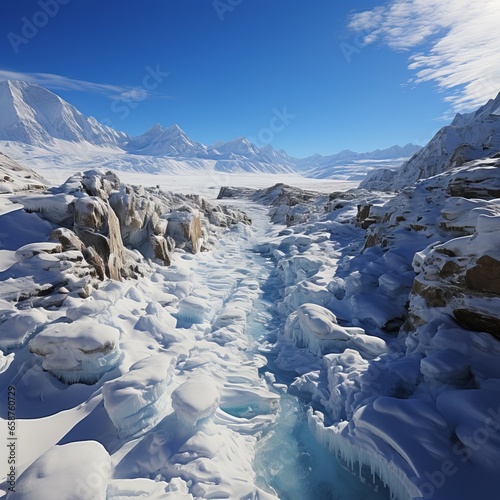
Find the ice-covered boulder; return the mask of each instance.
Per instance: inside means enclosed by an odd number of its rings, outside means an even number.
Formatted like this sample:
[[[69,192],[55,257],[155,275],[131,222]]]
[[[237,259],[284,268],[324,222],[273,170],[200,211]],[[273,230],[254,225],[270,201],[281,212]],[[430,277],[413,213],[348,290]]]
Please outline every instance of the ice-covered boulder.
[[[216,383],[209,377],[205,375],[193,375],[191,378],[179,386],[172,394],[172,405],[180,422],[188,426],[193,426],[205,419],[213,415],[219,405],[220,396]]]
[[[53,323],[47,326],[29,342],[30,351],[41,357],[43,368],[62,381],[69,384],[78,383],[93,384],[99,380],[102,375],[116,366],[120,360],[121,352],[119,346],[120,332],[114,327],[98,323],[89,319],[82,319],[69,323]]]
[[[105,383],[103,387],[103,396],[104,406],[117,431],[120,438],[124,438],[145,433],[163,419],[170,408],[170,399],[166,390],[171,381],[177,360],[177,355],[166,352],[161,352],[140,360],[133,364],[128,372],[116,379]]]
[[[321,306],[314,304],[307,303],[300,306],[295,313],[292,313],[288,318],[285,327],[285,337],[291,339],[297,347],[306,348],[318,356],[331,352],[340,352],[346,349],[346,342],[350,340],[354,335],[364,334],[364,330],[360,328],[350,327],[343,327],[338,325],[336,316],[329,310]]]
[[[7,498],[14,500],[48,500],[56,497],[62,499],[95,500],[105,500],[107,497],[106,493],[111,472],[111,462],[109,454],[101,444],[95,441],[80,441],[52,447],[32,463],[19,477],[15,486],[15,492],[7,494]]]
[[[489,201],[478,199],[469,199],[458,197],[453,197],[446,200],[444,207],[441,211],[441,217],[440,228],[446,231],[454,232],[463,235],[472,235],[476,228],[479,216],[482,215],[496,216],[500,215],[500,200],[496,201]]]
[[[44,306],[42,307],[58,306],[62,304],[69,293],[75,292],[84,297],[90,295],[92,289],[97,286],[98,281],[95,267],[85,260],[82,252],[74,250],[62,251],[59,243],[33,243],[23,247],[16,252],[17,262],[8,269],[0,273],[0,280],[2,284],[0,291],[0,298],[5,300],[18,302],[22,308]]]

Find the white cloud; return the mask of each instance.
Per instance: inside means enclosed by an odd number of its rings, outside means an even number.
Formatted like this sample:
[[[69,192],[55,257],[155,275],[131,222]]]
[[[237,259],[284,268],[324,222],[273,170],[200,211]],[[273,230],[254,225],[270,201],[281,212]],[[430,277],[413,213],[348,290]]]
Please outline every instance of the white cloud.
[[[366,32],[365,43],[382,42],[394,50],[410,50],[409,67],[415,74],[414,83],[433,81],[446,95],[445,100],[450,102],[456,111],[466,111],[477,108],[500,91],[500,2],[496,0],[454,0],[450,1],[438,0],[391,0],[387,5],[353,15],[350,25],[352,29]]]
[[[98,83],[68,78],[64,76],[47,73],[27,73],[0,69],[0,79],[20,80],[36,84],[54,90],[68,90],[97,93],[104,95],[111,99],[116,100],[142,101],[149,97],[157,95],[152,91],[147,89],[142,86],[132,87]],[[158,96],[164,98],[171,98],[168,96]]]

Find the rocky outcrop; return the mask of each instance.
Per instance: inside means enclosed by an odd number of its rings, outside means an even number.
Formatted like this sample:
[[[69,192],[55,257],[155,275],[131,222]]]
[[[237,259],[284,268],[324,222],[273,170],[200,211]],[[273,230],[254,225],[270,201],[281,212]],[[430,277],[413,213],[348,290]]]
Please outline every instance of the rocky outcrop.
[[[222,187],[218,195],[218,199],[237,197],[249,198],[257,202],[272,206],[269,213],[272,222],[282,224],[286,224],[288,227],[307,222],[311,216],[311,203],[318,202],[326,207],[328,206],[328,196],[318,192],[305,190],[286,185],[281,182],[269,188],[263,189],[256,189],[229,187]]]
[[[447,193],[451,196],[457,196],[469,199],[477,199],[490,200],[500,198],[500,160],[497,159],[499,155],[495,155],[490,159],[481,161],[479,165],[464,171],[458,171],[456,174],[452,175],[447,188]]]
[[[104,263],[106,276],[115,280],[136,276],[134,271],[135,263],[128,256],[122,240],[118,218],[108,203],[97,197],[91,196],[77,199],[74,204],[74,226],[75,232],[85,246],[93,248]]]
[[[171,237],[179,248],[188,248],[192,253],[196,253],[203,248],[205,237],[203,231],[201,219],[201,215],[198,211],[186,206],[171,212],[168,216],[167,235]]]
[[[470,236],[452,239],[443,244],[432,245],[424,251],[416,254],[413,267],[418,274],[410,298],[410,310],[414,318],[419,316],[425,324],[440,315],[447,316],[451,314],[458,324],[469,330],[487,332],[500,339],[500,311],[493,305],[500,302],[500,216],[479,215],[474,233]]]
[[[50,232],[50,239],[58,243],[39,243],[24,249],[23,260],[9,271],[14,280],[2,291],[1,297],[8,300],[27,301],[41,305],[61,304],[68,294],[74,291],[83,297],[89,296],[99,283],[105,279],[120,280],[136,277],[146,272],[146,260],[149,259],[159,264],[170,265],[174,249],[195,253],[208,248],[209,237],[215,235],[219,226],[225,228],[238,222],[251,223],[245,214],[235,209],[212,206],[199,196],[186,196],[165,192],[157,188],[147,188],[122,184],[114,172],[94,170],[73,175],[60,187],[50,189],[44,194],[19,195],[15,198],[24,205],[26,211],[33,212],[59,227]],[[39,262],[41,270],[31,269]]]

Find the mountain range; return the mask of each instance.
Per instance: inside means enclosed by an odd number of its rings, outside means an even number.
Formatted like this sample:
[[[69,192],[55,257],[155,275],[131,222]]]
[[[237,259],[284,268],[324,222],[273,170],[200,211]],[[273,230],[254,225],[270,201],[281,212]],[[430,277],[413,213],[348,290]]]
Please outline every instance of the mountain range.
[[[402,147],[396,146],[367,153],[358,153],[347,150],[330,156],[314,155],[303,159],[291,157],[283,150],[276,150],[269,144],[259,148],[243,136],[227,142],[220,142],[207,146],[192,139],[176,124],[166,128],[157,123],[142,135],[134,137],[98,122],[95,118],[86,116],[69,103],[50,91],[38,85],[20,81],[7,80],[0,82],[0,146],[17,160],[22,160],[34,167],[32,159],[35,153],[38,162],[45,161],[55,166],[64,164],[63,158],[69,156],[73,166],[85,168],[99,160],[102,166],[112,166],[116,169],[151,172],[192,173],[202,171],[271,173],[275,174],[296,173],[315,178],[335,178],[357,180],[363,178],[369,170],[381,168],[396,168],[422,147],[411,144]]]

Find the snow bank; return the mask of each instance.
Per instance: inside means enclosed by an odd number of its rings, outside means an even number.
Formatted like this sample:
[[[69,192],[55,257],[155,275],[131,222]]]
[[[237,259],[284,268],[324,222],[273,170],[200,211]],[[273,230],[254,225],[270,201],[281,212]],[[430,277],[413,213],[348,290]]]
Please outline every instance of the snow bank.
[[[342,352],[349,347],[360,352],[365,359],[372,359],[388,351],[387,343],[379,337],[366,335],[362,328],[352,327],[343,327],[338,325],[336,316],[326,308],[315,304],[303,304],[293,313],[288,316],[285,326],[284,338],[289,339],[299,348],[305,348],[318,357],[334,352]]]
[[[47,316],[39,310],[34,309],[23,311],[18,313],[12,312],[4,314],[0,326],[0,349],[4,351],[21,347],[39,327],[47,322]]]
[[[106,494],[110,472],[110,457],[106,450],[100,443],[93,441],[80,441],[54,447],[50,449],[33,462],[18,478],[14,493],[9,493],[6,498],[14,500],[48,500],[56,497],[62,499],[97,500],[106,500]]]
[[[190,379],[179,386],[172,394],[172,405],[178,417],[179,421],[188,426],[193,426],[205,419],[213,415],[219,405],[220,397],[218,389],[214,381],[207,376],[201,375],[193,375]]]
[[[111,481],[108,487],[106,500],[122,500],[132,498],[146,498],[150,500],[194,500],[194,497],[189,493],[189,489],[186,482],[179,478],[174,478],[168,483],[163,481],[141,478],[135,478],[133,479],[119,479]]]
[[[174,342],[180,341],[182,338],[180,334],[175,330],[176,326],[175,318],[171,315],[157,302],[150,302],[146,307],[145,314],[139,318],[134,326],[135,330],[151,333],[150,334],[155,338],[161,342],[165,347]]]

